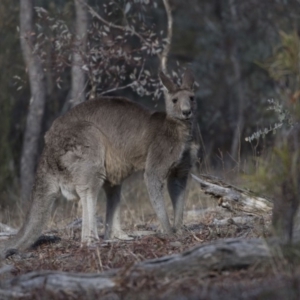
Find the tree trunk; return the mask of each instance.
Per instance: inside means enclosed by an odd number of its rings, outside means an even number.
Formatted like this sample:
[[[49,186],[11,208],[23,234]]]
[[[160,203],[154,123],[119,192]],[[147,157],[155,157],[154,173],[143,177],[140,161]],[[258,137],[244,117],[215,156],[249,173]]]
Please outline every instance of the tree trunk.
[[[71,105],[72,107],[84,101],[85,99],[85,92],[86,78],[85,73],[82,67],[84,66],[84,57],[86,50],[87,39],[88,19],[87,8],[82,1],[78,0],[74,0],[76,12],[76,36],[74,45],[72,67],[71,74],[72,78],[71,89]]]
[[[234,77],[234,81],[237,99],[238,106],[237,115],[237,122],[235,123],[235,127],[231,147],[231,157],[239,162],[239,156],[241,139],[241,135],[243,131],[244,125],[244,120],[245,98],[243,88],[241,80],[241,71],[240,62],[238,56],[237,41],[236,34],[238,30],[237,13],[236,9],[235,0],[229,0],[229,6],[232,19],[232,22],[234,29],[232,33],[232,42],[230,54],[230,59],[232,63],[233,67]]]
[[[273,229],[283,242],[292,242],[295,219],[299,207],[300,199],[300,125],[296,123],[290,130],[281,132],[276,143],[276,150],[273,150],[276,155],[277,160],[273,161],[273,171],[277,176],[276,182],[273,184],[280,186],[279,194],[275,197],[273,210],[272,221]]]
[[[46,90],[44,73],[41,63],[37,54],[33,52],[34,44],[33,11],[33,0],[20,0],[20,33],[21,47],[25,63],[28,70],[31,93],[31,97],[29,105],[24,136],[21,160],[21,168],[20,172],[21,182],[21,197],[23,205],[26,205],[30,197],[31,190],[34,180],[36,163],[38,154],[38,146],[45,106],[46,96]]]

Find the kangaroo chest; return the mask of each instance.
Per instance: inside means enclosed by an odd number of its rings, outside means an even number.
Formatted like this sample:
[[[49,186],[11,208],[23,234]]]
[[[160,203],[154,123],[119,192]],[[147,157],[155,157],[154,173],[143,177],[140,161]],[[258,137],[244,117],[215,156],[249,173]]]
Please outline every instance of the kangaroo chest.
[[[194,137],[192,133],[192,128],[185,126],[180,127],[176,129],[178,130],[172,132],[172,133],[168,138],[168,135],[165,136],[166,142],[168,145],[168,151],[166,151],[164,158],[166,162],[169,162],[169,173],[175,172],[179,169],[183,169],[188,172],[192,165],[195,160],[196,156]]]

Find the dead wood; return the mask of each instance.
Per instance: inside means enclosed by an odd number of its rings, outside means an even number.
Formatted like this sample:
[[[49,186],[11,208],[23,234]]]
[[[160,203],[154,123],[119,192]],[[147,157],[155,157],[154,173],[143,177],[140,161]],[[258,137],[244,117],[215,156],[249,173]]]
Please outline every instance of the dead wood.
[[[57,293],[66,290],[70,292],[92,291],[95,292],[118,292],[123,286],[134,285],[142,280],[143,277],[152,278],[161,282],[173,280],[180,278],[194,276],[201,278],[207,277],[212,272],[218,272],[226,270],[245,268],[255,264],[260,264],[268,262],[272,255],[269,247],[265,241],[261,239],[253,239],[249,240],[237,239],[226,239],[217,241],[213,243],[198,246],[181,254],[168,256],[157,259],[145,261],[134,265],[130,268],[111,271],[98,274],[91,274],[69,273],[50,271],[45,271],[31,272],[17,277],[12,280],[8,279],[2,282],[0,286],[3,295],[7,292],[14,293],[14,295],[26,295],[35,290],[42,290],[50,292],[57,291]]]
[[[193,179],[200,184],[200,188],[207,194],[218,200],[218,205],[225,208],[232,210],[244,212],[249,213],[260,214],[272,211],[272,202],[265,198],[256,196],[251,192],[234,186],[226,183],[212,176],[202,175],[199,177],[191,173]]]
[[[0,233],[4,232],[8,234],[13,234],[17,232],[17,230],[13,228],[6,224],[0,222]]]
[[[254,217],[252,216],[237,216],[239,217],[225,218],[220,220],[218,219],[214,219],[213,221],[213,225],[222,226],[231,225],[229,224],[234,224],[238,226],[242,225],[246,225],[251,224],[252,221],[253,223]]]

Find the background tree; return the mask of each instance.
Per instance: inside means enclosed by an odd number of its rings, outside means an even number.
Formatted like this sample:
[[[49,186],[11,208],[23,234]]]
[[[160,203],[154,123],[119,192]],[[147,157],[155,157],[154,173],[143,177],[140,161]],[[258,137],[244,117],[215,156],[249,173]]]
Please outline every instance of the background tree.
[[[85,56],[87,40],[88,22],[88,15],[87,8],[84,0],[74,0],[75,6],[76,15],[75,24],[75,40],[73,56],[72,65],[72,69],[71,73],[72,77],[71,88],[71,102],[73,106],[85,100],[85,96],[86,78],[85,73],[83,69],[84,64],[83,57]]]
[[[46,99],[46,93],[45,76],[40,59],[36,52],[35,45],[35,35],[36,35],[33,24],[33,0],[20,0],[20,34],[21,48],[28,73],[30,82],[31,98],[29,104],[22,149],[20,178],[21,180],[21,196],[23,204],[29,200],[34,179],[35,169],[38,153],[38,146],[41,133],[43,119]]]
[[[19,85],[15,85],[19,78],[23,77],[24,74],[22,70],[23,64],[20,48],[19,33],[15,28],[19,23],[19,5],[12,6],[9,0],[5,0],[0,2],[0,36],[3,47],[0,48],[0,64],[2,72],[0,74],[0,84],[1,88],[0,107],[1,120],[0,125],[0,188],[0,210],[5,213],[5,206],[10,201],[17,198],[14,191],[19,188],[17,177],[20,154],[20,138],[21,136],[19,128],[23,128],[23,114],[14,110],[15,103],[19,102],[22,106],[23,100],[20,96],[21,91]],[[20,76],[14,77],[17,73]],[[25,87],[23,92],[26,93]]]

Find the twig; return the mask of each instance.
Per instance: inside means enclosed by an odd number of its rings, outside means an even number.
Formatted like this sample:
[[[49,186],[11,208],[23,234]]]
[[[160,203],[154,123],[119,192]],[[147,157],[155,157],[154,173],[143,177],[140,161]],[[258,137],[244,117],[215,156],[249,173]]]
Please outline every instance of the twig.
[[[127,88],[131,86],[135,83],[135,81],[131,83],[120,87],[116,87],[102,92],[103,93],[99,93],[100,95],[104,95],[111,92],[119,90],[122,90]]]
[[[143,60],[143,63],[140,71],[139,74],[137,81],[139,81],[141,77],[142,73],[144,69],[145,64],[145,60]]]
[[[193,231],[190,231],[190,232],[195,240],[199,242],[203,242],[203,240],[197,237]]]
[[[132,86],[137,82],[140,80],[142,73],[144,69],[145,61],[143,61],[143,63],[137,79],[137,80],[130,83],[126,85],[120,87],[116,87],[102,92],[101,94],[100,92],[100,95],[104,95],[111,92],[119,90],[122,90]]]

